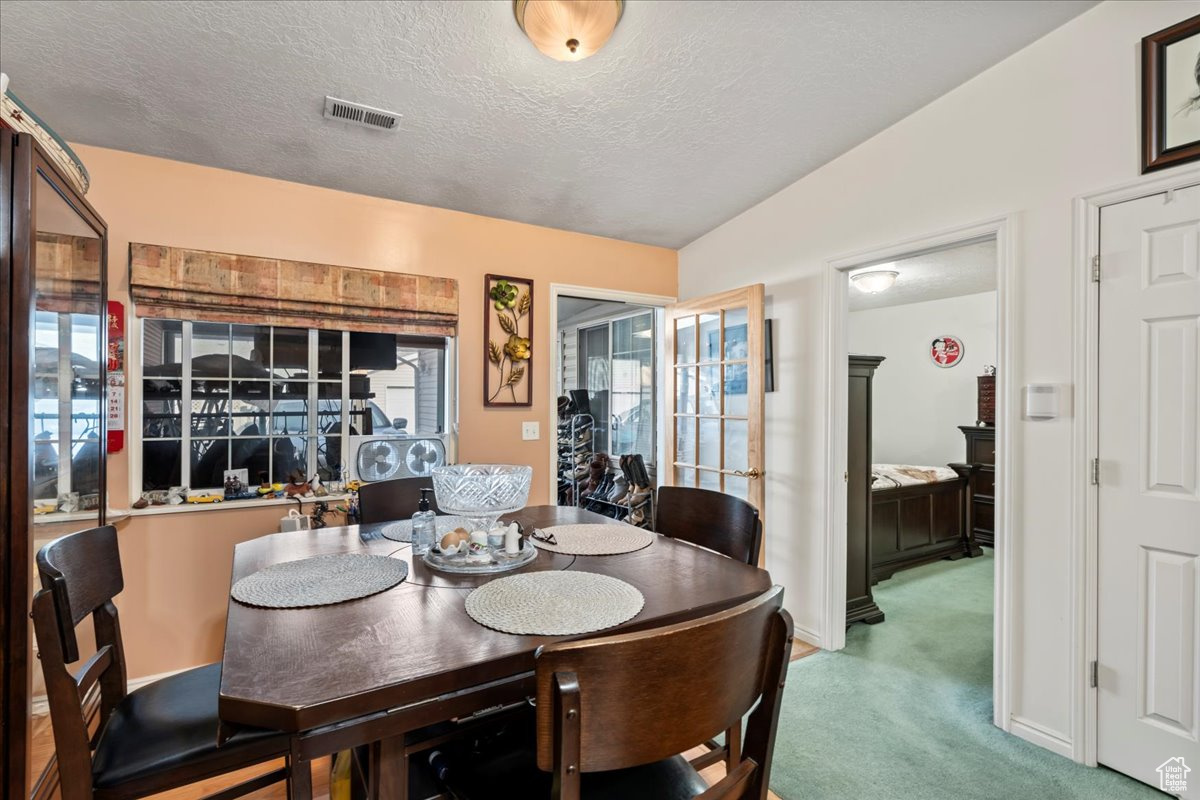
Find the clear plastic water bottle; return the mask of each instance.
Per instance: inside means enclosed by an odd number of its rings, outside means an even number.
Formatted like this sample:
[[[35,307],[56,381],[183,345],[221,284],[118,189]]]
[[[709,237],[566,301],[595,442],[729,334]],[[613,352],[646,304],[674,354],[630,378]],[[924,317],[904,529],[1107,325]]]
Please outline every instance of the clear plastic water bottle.
[[[415,555],[424,555],[432,548],[436,535],[436,515],[431,509],[427,493],[433,490],[423,487],[417,512],[412,515],[411,536],[412,548]]]

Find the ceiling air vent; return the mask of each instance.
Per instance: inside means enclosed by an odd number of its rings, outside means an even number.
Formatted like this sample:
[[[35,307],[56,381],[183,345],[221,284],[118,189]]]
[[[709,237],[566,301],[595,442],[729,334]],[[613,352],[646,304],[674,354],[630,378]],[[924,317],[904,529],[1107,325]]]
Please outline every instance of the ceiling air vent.
[[[393,130],[398,127],[400,115],[396,113],[332,97],[326,95],[324,109],[324,118],[337,120],[365,127],[386,130]]]

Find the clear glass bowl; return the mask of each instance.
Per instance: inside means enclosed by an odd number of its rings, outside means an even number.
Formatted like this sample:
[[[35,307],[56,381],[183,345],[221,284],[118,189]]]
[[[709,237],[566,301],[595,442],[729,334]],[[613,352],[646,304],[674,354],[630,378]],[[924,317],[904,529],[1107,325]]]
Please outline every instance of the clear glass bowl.
[[[532,475],[532,467],[515,465],[483,464],[460,464],[433,468],[432,476],[438,508],[442,513],[466,517],[472,524],[471,530],[490,531],[501,515],[521,510],[527,503]]]

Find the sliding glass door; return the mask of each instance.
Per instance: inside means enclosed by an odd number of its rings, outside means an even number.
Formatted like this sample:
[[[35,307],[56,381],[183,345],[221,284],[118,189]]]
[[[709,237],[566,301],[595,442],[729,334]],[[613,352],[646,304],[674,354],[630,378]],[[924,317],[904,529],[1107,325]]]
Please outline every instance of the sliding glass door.
[[[635,453],[641,454],[647,463],[654,463],[656,441],[654,311],[648,310],[579,327],[575,334],[575,386],[564,385],[563,389],[578,388],[587,390],[592,414],[595,420],[594,445],[596,451],[616,456]],[[571,376],[563,376],[565,385]]]

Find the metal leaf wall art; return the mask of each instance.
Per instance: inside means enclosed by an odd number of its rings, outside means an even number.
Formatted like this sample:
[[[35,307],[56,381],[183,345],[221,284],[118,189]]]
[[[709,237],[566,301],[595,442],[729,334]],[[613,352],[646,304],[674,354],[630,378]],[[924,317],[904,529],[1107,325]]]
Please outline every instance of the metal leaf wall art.
[[[487,274],[485,278],[485,324],[486,352],[484,390],[485,406],[532,406],[532,388],[533,280]]]

